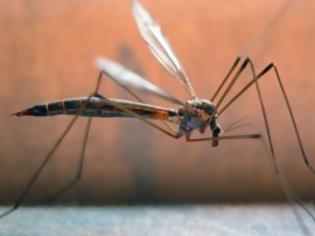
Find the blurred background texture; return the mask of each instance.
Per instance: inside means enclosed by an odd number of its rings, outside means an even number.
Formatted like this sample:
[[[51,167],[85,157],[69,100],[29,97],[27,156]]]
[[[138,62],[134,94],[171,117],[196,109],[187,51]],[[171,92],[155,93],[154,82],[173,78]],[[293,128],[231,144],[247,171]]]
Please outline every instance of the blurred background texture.
[[[65,1],[61,0],[13,0],[1,2],[1,132],[0,179],[0,204],[9,204],[15,200],[67,125],[71,117],[61,116],[40,118],[32,117],[9,117],[13,113],[36,104],[65,98],[89,95],[95,87],[98,71],[94,63],[95,57],[102,55],[121,63],[183,100],[190,98],[180,83],[168,75],[146,47],[137,29],[130,9],[132,1],[116,0]],[[174,140],[138,121],[130,119],[99,119],[94,119],[88,144],[82,179],[74,188],[59,199],[59,203],[104,204],[237,202],[284,201],[284,196],[262,142],[245,140],[221,142],[219,147],[213,149],[210,142],[196,143],[186,143],[184,139]],[[235,59],[281,10],[286,0],[253,1],[249,0],[228,1],[210,0],[183,1],[177,0],[141,0],[143,4],[161,25],[186,70],[199,97],[209,99],[225,75]],[[249,50],[248,54],[254,60],[258,71],[272,61],[277,65],[285,85],[310,162],[315,166],[314,122],[315,118],[315,61],[315,2],[311,0],[293,1],[269,32]],[[274,75],[270,72],[261,82],[279,164],[296,190],[304,200],[315,199],[315,179],[303,162],[282,96]],[[39,203],[74,176],[78,161],[86,119],[80,118],[28,196],[27,203]],[[244,119],[247,125],[233,133],[264,133],[263,122],[255,89],[253,87],[218,119],[224,128],[238,119]],[[109,80],[104,80],[101,93],[105,96],[132,99]],[[250,79],[250,73],[246,72],[233,88],[230,97],[241,89]],[[144,95],[144,100],[149,103],[172,107],[174,106],[159,99]]]

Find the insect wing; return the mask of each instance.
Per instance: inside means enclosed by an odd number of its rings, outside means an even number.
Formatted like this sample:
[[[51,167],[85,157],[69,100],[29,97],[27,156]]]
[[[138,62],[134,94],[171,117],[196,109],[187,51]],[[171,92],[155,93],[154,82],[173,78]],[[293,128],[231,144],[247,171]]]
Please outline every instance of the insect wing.
[[[183,67],[177,58],[174,52],[165,36],[162,31],[160,27],[157,23],[137,0],[134,0],[132,10],[137,24],[141,34],[146,43],[153,54],[169,73],[179,79],[185,86],[191,95],[191,96],[196,97],[195,92],[192,87],[188,77]]]
[[[135,88],[156,95],[169,101],[176,104],[183,105],[183,102],[182,102],[157,86],[143,78],[139,75],[127,69],[119,64],[109,60],[102,57],[96,58],[96,63],[100,69],[104,71],[104,73],[119,84],[123,85],[123,86]]]

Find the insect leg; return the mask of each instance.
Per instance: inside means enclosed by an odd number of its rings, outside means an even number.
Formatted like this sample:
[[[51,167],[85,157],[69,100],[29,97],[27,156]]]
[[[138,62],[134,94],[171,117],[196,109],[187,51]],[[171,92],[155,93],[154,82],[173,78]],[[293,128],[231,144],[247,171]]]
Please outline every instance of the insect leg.
[[[145,123],[156,129],[170,137],[178,139],[178,138],[182,137],[182,134],[178,132],[172,132],[171,130],[167,130],[152,122],[145,118],[133,111],[121,105],[109,100],[107,100],[108,103],[113,106],[127,113],[132,117],[136,118]]]
[[[128,93],[132,96],[138,101],[143,103],[144,102],[142,98],[141,98],[130,89],[128,87],[121,84],[117,82],[117,84],[121,87]],[[99,90],[99,89],[101,81],[103,75],[107,76],[105,72],[103,71],[102,70],[99,74],[98,80],[96,88],[97,93]],[[166,121],[162,121],[160,122],[164,123],[171,133],[176,133],[176,132],[175,128]]]
[[[250,60],[249,58],[246,58],[240,68],[234,76],[230,82],[230,83],[227,88],[224,92],[220,99],[216,105],[217,110],[219,110],[218,114],[220,114],[228,107],[241,95],[249,88],[255,83],[255,80],[250,81],[246,86],[244,86],[242,90],[237,94],[220,110],[219,108],[224,99],[230,91],[236,81],[247,66]],[[271,63],[260,72],[256,77],[257,81],[260,78],[271,69],[271,67],[272,63]]]
[[[67,191],[71,189],[76,183],[78,183],[81,178],[83,169],[85,154],[89,133],[92,121],[92,118],[88,118],[88,121],[84,132],[84,136],[82,146],[80,153],[78,166],[74,178],[71,180],[48,198],[49,199],[44,201],[47,203],[50,203],[54,201],[63,194]],[[101,71],[99,74],[94,92],[90,97],[99,92],[103,72]],[[85,106],[86,105],[82,105],[79,110],[79,112],[83,110]]]
[[[21,193],[18,197],[14,204],[14,206],[0,215],[0,219],[6,216],[14,211],[24,202],[25,198],[42,171],[53,155],[64,139],[70,130],[77,119],[78,115],[74,117],[73,117],[62,134],[54,145],[53,147],[43,160],[40,166],[37,170]]]
[[[79,161],[78,168],[75,175],[73,179],[71,180],[52,195],[49,199],[45,201],[49,203],[55,200],[64,193],[71,188],[81,179],[84,162],[85,153],[88,139],[90,129],[92,120],[92,118],[88,118],[88,120],[84,133],[83,143],[81,148]]]
[[[166,124],[165,125],[171,132],[176,133],[177,133],[176,127],[175,129],[174,126],[170,124],[170,123],[166,121],[162,121],[162,123]]]
[[[222,81],[219,86],[216,90],[212,97],[211,96],[211,100],[213,103],[218,94],[221,90],[226,82],[229,78],[232,73],[240,61],[242,59],[239,57],[238,56],[230,69]]]
[[[92,118],[89,118],[87,125],[85,130],[83,143],[80,155],[79,163],[78,168],[75,175],[73,179],[68,182],[67,184],[62,187],[47,200],[47,202],[51,202],[55,200],[64,193],[75,185],[80,179],[82,175],[85,153],[88,137],[91,124]],[[99,74],[95,90],[95,95],[99,91],[101,83],[102,77],[105,74],[102,70]],[[143,102],[144,101],[124,85],[118,84],[137,100],[141,102]],[[128,109],[124,108],[124,112],[125,111],[134,116],[135,112],[133,115],[133,112]],[[170,133],[168,134],[172,136],[170,137],[177,137],[177,135],[175,134]],[[117,103],[112,103],[115,104],[116,108],[117,107]],[[141,119],[143,119],[140,115]]]
[[[55,200],[60,196],[73,187],[81,178],[83,169],[85,153],[86,148],[88,139],[89,132],[92,120],[92,118],[89,118],[84,133],[84,137],[82,145],[82,149],[81,149],[79,161],[78,168],[73,179],[71,180],[52,195],[49,199],[45,201],[49,203],[54,201]],[[106,74],[102,71],[101,71],[98,76],[94,94],[95,93],[96,95],[99,91],[102,79],[102,76]],[[142,102],[142,99],[140,98],[134,93],[131,90],[124,86],[119,84],[123,89],[124,89],[137,100],[141,102]]]
[[[136,118],[145,123],[167,135],[170,137],[175,138],[180,138],[182,135],[177,132],[174,132],[174,130],[165,130],[165,129],[150,121],[144,118],[133,111],[130,110],[123,106],[109,100],[107,100],[108,103],[113,106],[127,113],[133,117]],[[118,83],[118,85],[125,89],[125,90],[137,99],[137,100],[142,102],[142,99],[140,98],[129,89],[125,86],[122,85]],[[103,74],[105,75],[107,74],[103,71],[101,71],[99,75],[96,87],[96,92],[98,92]]]
[[[296,203],[314,220],[315,220],[315,216],[304,206],[298,196],[289,184],[284,174],[280,170],[275,158],[274,148],[272,142],[271,135],[266,113],[265,107],[263,102],[261,93],[260,88],[258,84],[258,79],[262,77],[266,73],[272,69],[270,68],[275,68],[275,71],[278,72],[273,64],[269,64],[259,75],[256,75],[254,67],[252,61],[248,58],[248,63],[250,64],[250,68],[253,74],[253,78],[251,82],[250,82],[236,95],[226,104],[218,114],[222,114],[230,105],[252,85],[255,83],[258,96],[263,116],[266,130],[268,138],[269,147],[271,152],[272,162],[276,172],[280,179],[283,190],[288,200],[292,201]],[[288,105],[289,111],[292,111],[290,105]],[[277,77],[279,76],[279,73],[276,73]],[[281,83],[280,87],[283,88],[282,83]],[[282,90],[285,95],[284,89]],[[302,150],[304,150],[303,147],[302,145]]]
[[[57,149],[63,141],[76,121],[78,119],[79,115],[85,107],[85,105],[83,105],[79,108],[78,112],[71,120],[62,134],[56,142],[52,148],[45,157],[40,166],[27,184],[26,186],[18,197],[13,206],[8,210],[1,214],[0,215],[0,219],[8,215],[17,209],[24,201],[28,193],[31,189],[37,179]],[[101,75],[100,73],[97,83],[96,88],[94,93],[98,92],[101,80]],[[93,94],[88,97],[90,98],[95,94]],[[84,154],[83,156],[81,159],[84,159]]]
[[[219,110],[217,105],[218,112],[218,115],[220,115],[231,105],[245,92],[255,83],[255,79],[253,79],[244,86],[232,99],[228,102],[227,103],[223,108],[220,109]],[[271,65],[273,64],[270,64],[262,70],[256,77],[256,80],[260,79],[263,75],[267,73],[271,68]],[[243,66],[245,63],[246,61],[246,63],[245,67],[249,62],[249,59],[247,58],[245,62],[244,61]]]
[[[128,93],[136,99],[137,101],[142,102],[144,103],[143,99],[142,99],[126,86],[125,86],[121,84],[118,85],[120,86]],[[176,133],[176,129],[170,124],[166,121],[162,120],[161,122],[168,128],[170,132]],[[103,71],[101,71],[100,74],[101,77],[104,73],[105,76],[107,74]]]
[[[286,105],[288,109],[291,121],[294,128],[294,131],[298,141],[299,147],[303,157],[303,159],[308,168],[310,169],[313,174],[315,174],[315,170],[313,166],[309,163],[306,153],[304,149],[300,135],[297,126],[292,110],[292,109],[287,96],[278,71],[274,64],[272,63],[271,63],[256,76],[255,76],[253,80],[251,81],[237,94],[220,110],[219,109],[218,115],[222,114],[228,107],[252,85],[260,78],[265,74],[272,69],[274,70],[277,80],[280,86],[281,91],[286,103]],[[267,114],[265,113],[267,112],[263,111],[263,114]],[[272,153],[273,151],[273,146],[271,149]],[[264,125],[269,126],[267,125],[266,124],[266,120]],[[271,134],[268,135],[268,130],[266,135],[271,136],[269,135]],[[250,62],[249,58],[247,62]],[[267,140],[270,140],[269,136]],[[266,109],[262,108],[262,110]]]
[[[248,64],[249,60],[249,58],[246,58],[236,73],[232,78],[228,86],[223,93],[219,100],[216,104],[217,109],[219,109],[220,106],[224,99],[227,95],[235,83],[236,81],[244,70]],[[232,68],[233,70],[233,67]],[[228,74],[229,76],[229,73]]]
[[[241,59],[240,57],[237,57],[232,66],[224,78],[221,82],[219,86],[216,90],[210,101],[214,102],[215,99],[227,81],[230,77],[233,72],[239,63]],[[229,91],[230,89],[241,73],[245,68],[248,62],[247,59],[246,59],[241,66],[241,67],[234,76],[231,81],[228,87],[224,93],[216,106],[217,110],[222,101]],[[201,129],[203,133],[206,128],[206,125],[201,128]],[[206,124],[211,120],[209,118],[205,124]]]
[[[311,171],[315,174],[315,170],[313,166],[310,164],[304,148],[300,134],[298,130],[297,126],[293,113],[291,106],[284,88],[280,75],[277,68],[273,63],[272,65],[271,65],[274,71],[278,82],[282,93],[286,103],[287,109],[288,109],[292,124],[294,128],[295,134],[298,141],[299,147],[303,157],[305,163]]]
[[[224,140],[247,139],[260,139],[261,137],[261,135],[259,134],[243,134],[241,135],[223,135],[217,138],[210,137],[202,138],[192,138],[188,137],[186,140],[186,141],[191,142],[210,141],[214,139]]]
[[[299,206],[315,221],[315,217],[309,209],[304,205],[299,197],[293,188],[292,188],[287,179],[286,176],[279,167],[278,163],[277,163],[273,145],[271,135],[270,129],[267,117],[267,113],[265,107],[262,97],[261,90],[258,83],[254,66],[253,62],[249,59],[250,68],[255,82],[255,85],[262,113],[267,134],[270,153],[272,162],[276,173],[279,177],[283,191],[289,201],[295,203]],[[291,111],[290,114],[292,114],[291,119],[293,116],[293,114],[285,92],[283,86],[279,77],[280,82],[280,86],[284,95],[286,99],[289,111]],[[304,149],[302,144],[303,143],[299,142],[303,153],[305,154]],[[300,221],[300,216],[294,211],[296,218]],[[279,74],[275,66],[272,66],[275,68],[277,76],[279,76]],[[300,142],[300,135],[297,135]],[[304,227],[304,231],[308,230]],[[295,125],[296,126],[295,122],[293,122]],[[297,127],[296,130],[297,133]]]

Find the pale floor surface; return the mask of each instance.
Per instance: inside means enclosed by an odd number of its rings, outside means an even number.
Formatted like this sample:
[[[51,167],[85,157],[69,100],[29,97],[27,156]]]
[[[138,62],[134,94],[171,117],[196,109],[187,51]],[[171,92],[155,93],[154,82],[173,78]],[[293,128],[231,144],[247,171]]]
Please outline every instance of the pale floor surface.
[[[189,205],[185,206],[145,206],[123,207],[53,207],[49,208],[45,207],[25,207],[18,210],[0,221],[0,236],[68,236],[72,235],[81,236],[108,235],[129,235],[133,236],[156,235],[178,235],[182,236],[191,235],[238,235],[252,236],[259,235],[283,235],[287,236],[300,235],[304,235],[300,225],[297,221],[291,209],[288,205]],[[309,231],[308,235],[315,235],[315,224],[308,215],[301,212],[302,219]],[[314,208],[309,205],[309,207],[314,213]],[[0,208],[1,213],[5,208]]]

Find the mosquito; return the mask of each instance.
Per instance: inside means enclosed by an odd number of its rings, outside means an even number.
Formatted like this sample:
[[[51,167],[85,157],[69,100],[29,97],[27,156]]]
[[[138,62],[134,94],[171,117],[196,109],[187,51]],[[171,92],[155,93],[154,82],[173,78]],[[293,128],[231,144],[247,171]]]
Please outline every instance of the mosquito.
[[[104,57],[97,58],[96,63],[100,70],[95,89],[91,96],[65,99],[44,104],[40,104],[13,114],[15,116],[43,116],[70,115],[74,116],[60,137],[52,148],[15,202],[14,206],[0,216],[2,218],[17,209],[22,203],[38,177],[76,121],[81,116],[88,117],[87,123],[84,133],[83,145],[80,153],[78,169],[73,179],[53,194],[47,201],[52,201],[57,198],[72,187],[80,180],[84,161],[86,146],[93,117],[112,117],[135,118],[164,134],[175,139],[185,137],[187,142],[199,142],[210,141],[213,147],[218,146],[221,141],[242,139],[253,140],[262,139],[262,134],[256,133],[234,134],[230,135],[224,134],[222,127],[219,123],[220,116],[241,96],[252,87],[256,88],[267,136],[268,145],[275,170],[278,175],[287,198],[299,205],[315,222],[315,215],[305,206],[291,187],[284,175],[279,168],[277,163],[266,111],[259,84],[260,79],[268,73],[273,72],[284,98],[304,162],[311,172],[315,175],[315,171],[310,163],[305,152],[296,122],[277,67],[272,62],[257,74],[253,62],[250,58],[237,57],[224,78],[210,99],[202,99],[197,96],[188,76],[164,34],[159,25],[139,2],[135,0],[132,6],[132,12],[141,35],[152,53],[169,74],[180,81],[190,95],[190,99],[186,101],[181,100],[121,65]],[[99,91],[102,80],[104,76],[111,79],[133,97],[137,101],[109,98],[101,95]],[[176,108],[167,108],[146,103],[135,93],[134,89],[157,96],[177,106]],[[251,71],[252,79],[238,92],[230,100],[226,101],[227,96],[246,68]],[[198,132],[205,135],[206,129],[210,130],[211,136],[200,138],[192,138],[192,132]],[[165,125],[158,125],[155,120],[162,121]]]

